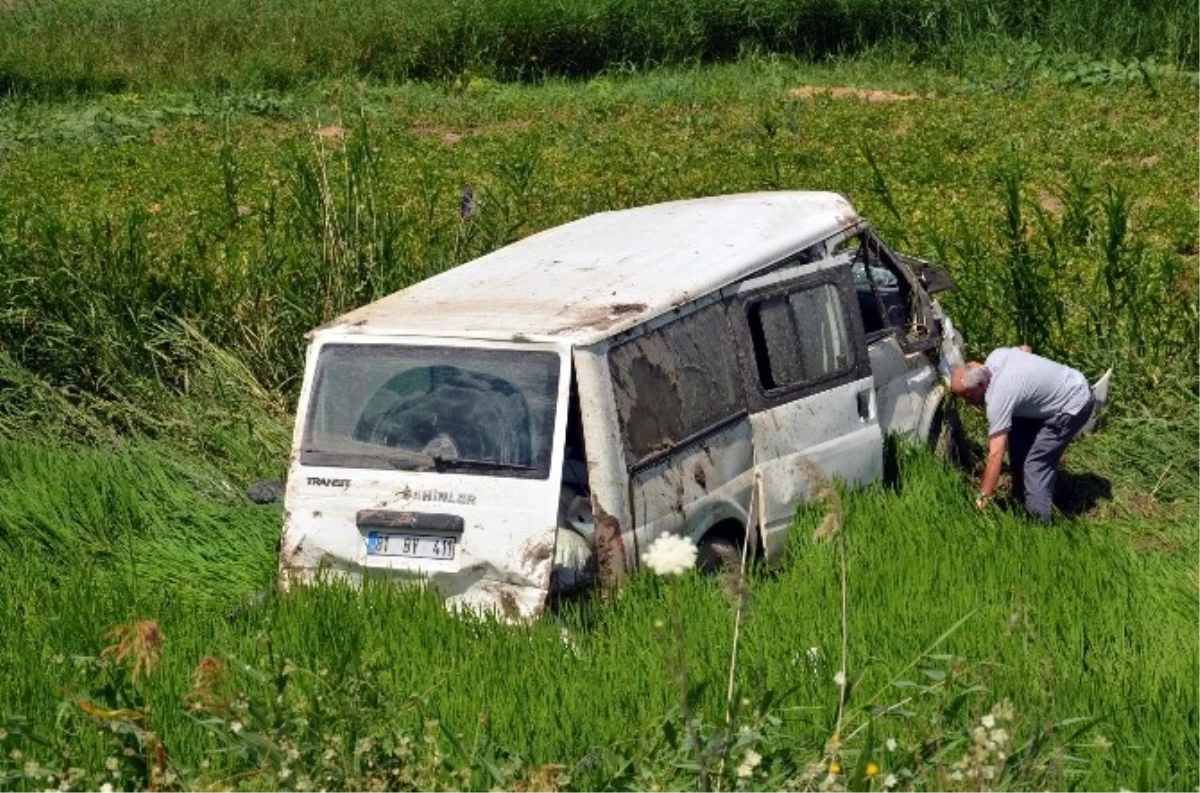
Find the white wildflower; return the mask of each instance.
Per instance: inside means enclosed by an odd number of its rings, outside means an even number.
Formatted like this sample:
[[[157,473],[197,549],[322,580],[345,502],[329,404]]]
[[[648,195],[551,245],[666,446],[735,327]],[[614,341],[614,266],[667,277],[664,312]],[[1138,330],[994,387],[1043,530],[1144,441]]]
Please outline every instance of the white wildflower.
[[[41,775],[41,768],[39,763],[33,759],[24,763],[24,774],[29,777],[36,777]]]
[[[736,771],[737,778],[749,778],[752,774],[755,768],[761,763],[762,757],[756,752],[748,749],[743,759]]]
[[[1111,742],[1104,736],[1098,734],[1095,738],[1095,746],[1102,750],[1108,750],[1111,746]]]
[[[807,649],[807,657],[810,664],[815,666],[819,662],[820,656],[820,651],[819,647],[814,646]]]
[[[897,777],[893,774],[889,773],[884,777],[883,784],[886,789],[894,788],[898,783]]]
[[[961,782],[964,778],[962,773],[956,770],[950,774],[950,780],[957,782]]]
[[[838,671],[835,675],[833,679],[836,685],[840,687],[845,687],[847,680],[846,674],[842,671]]]
[[[982,717],[981,722],[985,728],[990,729],[995,726],[995,718],[992,714],[988,714]]]
[[[244,725],[239,721],[232,721],[229,726],[232,732],[236,734],[240,734],[244,728]]]
[[[642,558],[643,563],[657,574],[665,576],[682,574],[694,566],[698,549],[690,539],[671,534],[664,534],[654,541]]]
[[[1001,728],[992,731],[990,734],[991,741],[998,745],[1005,744],[1009,738],[1007,731]]]
[[[114,788],[111,784],[106,782],[99,788],[100,793],[113,793]]]
[[[112,772],[116,772],[119,766],[119,762],[118,758],[109,756],[105,761],[105,767],[108,771]]]
[[[886,742],[886,747],[889,752],[893,752],[897,750],[898,745],[897,741],[893,738],[888,738]]]

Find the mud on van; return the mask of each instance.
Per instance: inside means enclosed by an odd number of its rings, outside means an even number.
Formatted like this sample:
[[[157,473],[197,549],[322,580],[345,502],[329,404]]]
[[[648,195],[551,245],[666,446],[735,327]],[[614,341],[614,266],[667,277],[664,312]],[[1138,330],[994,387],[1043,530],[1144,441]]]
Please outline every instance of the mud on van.
[[[890,251],[843,197],[828,192],[769,192],[680,201],[594,215],[552,228],[347,314],[311,334],[294,438],[280,557],[280,585],[311,579],[320,572],[427,580],[454,603],[513,616],[535,616],[553,591],[586,585],[596,568],[596,546],[631,570],[654,538],[667,532],[690,536],[703,551],[748,541],[768,561],[781,553],[796,506],[820,475],[861,484],[881,476],[885,433],[928,439],[938,431],[948,367],[962,360],[961,340],[931,295],[952,285],[936,266]],[[748,518],[752,486],[757,478],[762,509]]]

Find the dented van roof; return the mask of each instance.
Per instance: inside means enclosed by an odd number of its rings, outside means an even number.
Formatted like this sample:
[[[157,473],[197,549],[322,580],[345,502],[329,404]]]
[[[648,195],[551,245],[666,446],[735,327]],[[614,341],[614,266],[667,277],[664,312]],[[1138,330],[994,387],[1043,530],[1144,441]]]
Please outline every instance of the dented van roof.
[[[751,193],[677,201],[595,214],[541,232],[355,310],[316,330],[314,336],[353,333],[457,338],[541,340],[588,344],[604,339],[729,284],[857,222],[860,217],[844,197],[830,192],[783,191]]]

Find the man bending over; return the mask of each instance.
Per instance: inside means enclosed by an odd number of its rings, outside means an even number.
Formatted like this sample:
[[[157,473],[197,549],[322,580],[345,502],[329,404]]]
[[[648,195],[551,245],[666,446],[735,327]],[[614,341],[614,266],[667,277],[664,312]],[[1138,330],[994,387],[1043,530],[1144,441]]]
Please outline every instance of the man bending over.
[[[975,507],[982,511],[992,499],[997,485],[1005,451],[1009,451],[1014,496],[1023,500],[1028,511],[1036,520],[1049,521],[1059,462],[1068,444],[1085,425],[1093,409],[1093,399],[1089,384],[1083,374],[1071,368],[1032,353],[1029,347],[1000,348],[991,353],[983,364],[972,362],[954,368],[950,386],[956,395],[975,405],[985,404],[989,426],[988,455]]]

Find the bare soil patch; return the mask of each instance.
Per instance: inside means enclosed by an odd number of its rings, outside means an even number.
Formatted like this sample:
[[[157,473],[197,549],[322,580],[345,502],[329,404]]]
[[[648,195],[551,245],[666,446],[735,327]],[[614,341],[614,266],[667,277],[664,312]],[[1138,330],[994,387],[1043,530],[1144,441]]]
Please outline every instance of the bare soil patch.
[[[434,125],[418,125],[409,128],[409,133],[417,137],[432,138],[438,138],[448,147],[452,147],[462,142],[465,137],[471,137],[482,136],[494,133],[513,132],[521,132],[526,130],[531,126],[531,122],[527,120],[509,120],[487,125],[473,125],[461,131],[457,131],[446,126]]]
[[[346,131],[343,127],[336,125],[331,125],[318,128],[313,132],[315,136],[323,140],[330,140],[339,141],[345,138]]]
[[[932,92],[921,94],[912,93],[904,94],[883,90],[844,86],[829,87],[825,86],[812,86],[806,85],[793,87],[787,90],[786,96],[791,99],[807,99],[819,96],[827,96],[833,99],[855,98],[868,102],[888,102],[909,101],[936,98],[936,94]]]

